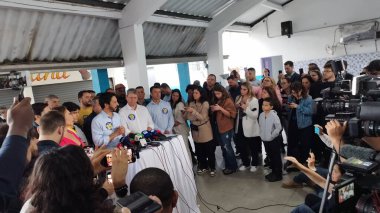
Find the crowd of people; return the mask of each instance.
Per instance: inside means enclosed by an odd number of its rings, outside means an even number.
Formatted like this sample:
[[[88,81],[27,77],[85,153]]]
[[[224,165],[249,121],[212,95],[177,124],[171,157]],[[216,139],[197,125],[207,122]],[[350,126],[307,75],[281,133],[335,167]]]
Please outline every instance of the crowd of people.
[[[343,127],[338,123],[325,123],[325,112],[316,104],[315,100],[322,97],[322,90],[333,87],[337,77],[330,60],[325,64],[322,73],[316,64],[309,64],[309,72],[301,75],[295,72],[293,62],[288,61],[283,65],[287,74],[279,74],[277,81],[272,78],[270,69],[265,69],[263,80],[257,80],[254,67],[246,70],[244,80],[236,70],[227,78],[228,86],[224,87],[216,81],[216,76],[211,73],[201,87],[197,81],[185,88],[189,99],[184,100],[180,90],[171,88],[165,83],[156,83],[150,89],[150,99],[146,99],[145,88],[141,86],[127,89],[121,83],[97,95],[93,90],[83,90],[78,93],[78,101],[60,103],[60,99],[55,95],[49,95],[43,103],[30,104],[30,99],[16,100],[8,111],[2,111],[2,123],[0,129],[1,146],[0,153],[1,170],[10,172],[0,174],[0,210],[28,212],[112,212],[114,207],[105,201],[108,196],[114,193],[119,197],[126,196],[128,189],[125,179],[128,168],[128,158],[127,151],[118,147],[121,138],[128,135],[153,130],[166,134],[177,134],[182,136],[186,146],[187,154],[197,166],[196,175],[208,174],[212,177],[217,176],[215,153],[217,146],[221,147],[225,166],[222,172],[226,175],[246,171],[255,172],[263,163],[263,146],[266,154],[264,165],[272,171],[264,177],[269,182],[282,181],[283,172],[303,171],[292,180],[282,184],[284,188],[302,187],[304,183],[316,182],[318,186],[323,187],[326,172],[324,168],[331,152],[320,140],[324,134],[321,128],[320,135],[314,134],[314,125],[326,128],[331,140],[336,140],[333,130]],[[142,171],[134,177],[130,186],[131,191],[142,191],[160,203],[166,212],[175,207],[178,196],[169,177],[164,171],[152,168]],[[108,154],[112,154],[112,182],[106,181],[102,174],[108,169],[99,162]],[[367,68],[368,72],[380,70],[379,60],[374,60]],[[89,159],[83,149],[88,146],[94,147],[96,151]],[[337,166],[334,178],[338,180],[343,171]],[[308,208],[315,210],[314,204],[299,207],[297,211]],[[190,134],[194,142],[194,153],[189,139]],[[287,155],[284,165],[282,158],[286,149]],[[237,164],[240,157],[242,164]],[[351,78],[347,72],[345,77]],[[99,177],[94,182],[94,176]]]

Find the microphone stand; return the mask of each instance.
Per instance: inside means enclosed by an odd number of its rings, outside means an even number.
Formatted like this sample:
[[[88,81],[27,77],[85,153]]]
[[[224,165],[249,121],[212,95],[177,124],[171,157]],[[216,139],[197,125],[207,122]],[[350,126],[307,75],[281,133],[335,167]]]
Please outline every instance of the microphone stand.
[[[328,172],[326,180],[326,184],[325,185],[323,194],[320,207],[319,209],[319,213],[323,213],[323,208],[324,210],[325,203],[327,196],[328,191],[331,178],[331,174],[333,169],[334,163],[337,156],[336,152],[335,152],[333,148],[333,150],[330,161],[329,166]]]

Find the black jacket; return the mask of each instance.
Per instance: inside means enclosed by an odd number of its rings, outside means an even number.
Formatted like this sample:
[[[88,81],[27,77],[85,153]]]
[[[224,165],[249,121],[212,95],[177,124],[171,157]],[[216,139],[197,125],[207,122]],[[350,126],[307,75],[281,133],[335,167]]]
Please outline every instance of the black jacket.
[[[4,142],[0,151],[0,212],[4,212],[7,210],[9,203],[12,199],[16,198],[23,173],[25,169],[26,165],[26,155],[29,144],[26,138],[16,135],[12,135],[5,138]]]
[[[53,149],[59,148],[60,147],[56,142],[49,140],[42,140],[37,143],[38,151],[39,155],[40,155],[44,154],[52,150]]]

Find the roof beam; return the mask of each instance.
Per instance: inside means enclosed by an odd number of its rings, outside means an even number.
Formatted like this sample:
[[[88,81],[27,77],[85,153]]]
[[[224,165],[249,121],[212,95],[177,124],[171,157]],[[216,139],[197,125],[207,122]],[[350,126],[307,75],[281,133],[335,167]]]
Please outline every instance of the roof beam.
[[[279,11],[283,11],[283,8],[281,4],[278,4],[268,0],[264,0],[261,4],[263,6],[273,10]]]
[[[114,9],[122,10],[123,9],[125,5],[120,3],[116,3],[103,1],[85,0],[59,0],[57,1],[72,3],[77,4],[88,5],[98,7],[100,7]]]
[[[212,32],[210,31],[216,32],[221,31],[225,29],[232,24],[243,14],[249,10],[253,7],[261,3],[263,1],[261,0],[240,0],[238,1],[237,1],[229,7],[224,10],[216,16],[214,18],[209,24],[209,26],[208,31]]]
[[[137,24],[142,24],[157,10],[168,0],[131,0],[124,8],[122,11],[122,17],[119,21],[119,27],[122,28],[130,26]]]
[[[203,16],[191,15],[182,13],[167,11],[162,10],[158,10],[153,14],[157,15],[161,15],[173,17],[179,18],[190,19],[195,20],[206,21],[208,22],[212,20],[212,18]]]
[[[184,63],[200,61],[205,61],[207,60],[207,56],[195,56],[193,57],[179,57],[161,58],[148,58],[147,61],[147,65],[165,64],[174,63]]]
[[[116,67],[120,67],[122,66],[122,62],[121,58],[120,60],[115,59],[115,60],[94,61],[78,62],[62,62],[40,63],[36,62],[34,63],[16,64],[4,65],[0,65],[0,72],[8,72],[13,70],[17,71],[34,70],[52,70],[73,69],[79,69],[83,68],[88,69],[105,68]]]
[[[122,13],[118,10],[110,9],[105,9],[88,6],[84,6],[76,5],[60,2],[55,1],[53,2],[49,1],[29,0],[0,0],[0,7],[14,8],[19,9],[35,10],[45,12],[57,12],[69,14],[79,15],[94,16],[98,17],[114,19],[118,19],[122,17]]]
[[[208,22],[203,21],[199,21],[186,19],[176,18],[161,16],[153,15],[147,19],[148,22],[159,23],[174,25],[186,26],[197,27],[208,27]]]

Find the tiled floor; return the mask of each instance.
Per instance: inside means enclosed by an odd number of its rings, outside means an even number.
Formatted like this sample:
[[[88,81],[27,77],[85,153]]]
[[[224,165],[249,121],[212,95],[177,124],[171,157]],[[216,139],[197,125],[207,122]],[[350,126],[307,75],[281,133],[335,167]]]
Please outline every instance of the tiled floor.
[[[217,212],[217,207],[210,205],[205,205],[206,202],[218,205],[227,210],[230,210],[237,207],[245,207],[259,210],[250,210],[238,209],[232,212],[238,213],[255,212],[270,213],[281,212],[290,212],[294,207],[278,206],[259,208],[267,205],[282,204],[286,204],[292,206],[296,206],[304,202],[305,195],[313,191],[309,188],[293,189],[285,189],[281,187],[281,182],[270,183],[265,180],[264,175],[269,172],[261,167],[259,167],[258,171],[254,173],[248,171],[235,173],[227,176],[223,175],[221,170],[218,168],[216,177],[211,177],[207,174],[200,176],[196,176],[196,180],[197,188],[204,200],[202,202],[199,195],[197,199],[202,213],[222,212],[227,212],[221,209]],[[220,167],[222,167],[222,159],[220,147],[217,147],[216,155],[219,168]],[[296,174],[293,173],[289,175],[284,175],[284,179],[292,177]]]

